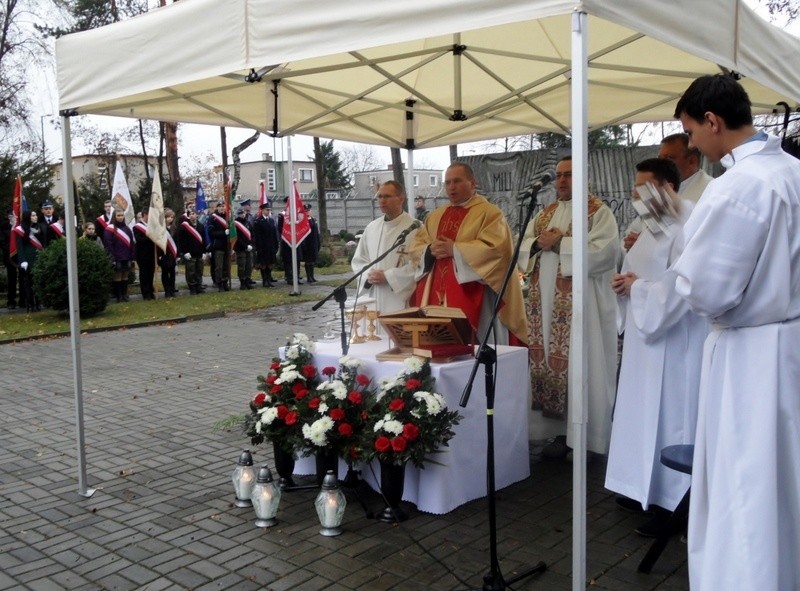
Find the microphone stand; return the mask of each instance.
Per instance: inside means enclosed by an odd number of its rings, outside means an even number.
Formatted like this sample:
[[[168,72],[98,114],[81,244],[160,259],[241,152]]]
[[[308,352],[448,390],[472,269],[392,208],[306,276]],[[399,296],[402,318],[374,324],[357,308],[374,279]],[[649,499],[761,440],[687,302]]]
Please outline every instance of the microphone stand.
[[[490,322],[480,343],[478,352],[459,404],[462,408],[467,406],[479,364],[484,364],[485,368],[486,413],[487,433],[487,497],[489,513],[490,545],[490,571],[484,575],[482,591],[503,591],[515,583],[532,575],[546,570],[546,564],[542,561],[506,582],[501,572],[497,552],[496,484],[495,479],[494,412],[495,389],[494,368],[497,357],[496,350],[487,345],[509,281],[514,273],[524,235],[524,230],[530,221],[537,201],[536,196],[546,182],[541,182],[529,189],[530,201],[522,229],[520,233],[500,291],[495,301]]]
[[[366,265],[359,271],[355,273],[338,286],[329,294],[324,298],[312,306],[313,311],[317,310],[333,297],[339,304],[341,315],[341,333],[342,355],[347,355],[349,348],[349,340],[345,331],[344,306],[347,297],[345,287],[365,273],[369,269],[382,260],[404,243],[411,229],[407,232],[405,231],[399,235],[394,244],[372,261]]]

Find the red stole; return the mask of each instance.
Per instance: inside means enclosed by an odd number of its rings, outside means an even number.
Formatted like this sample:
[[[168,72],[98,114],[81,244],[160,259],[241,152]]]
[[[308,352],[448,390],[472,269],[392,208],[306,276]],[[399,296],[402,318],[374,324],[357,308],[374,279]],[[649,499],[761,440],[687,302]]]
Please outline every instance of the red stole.
[[[214,219],[220,226],[226,229],[228,229],[228,223],[225,218],[215,213],[212,213],[210,217]]]
[[[50,228],[55,231],[55,232],[59,237],[63,237],[64,235],[64,230],[62,226],[61,226],[59,222],[52,222],[54,223],[50,224]]]
[[[100,225],[103,231],[108,227],[109,223],[103,214],[96,219],[97,224]]]
[[[181,225],[184,229],[189,232],[200,245],[205,245],[203,237],[199,233],[189,222],[190,221],[186,220],[181,223]]]
[[[114,234],[121,240],[122,240],[127,247],[130,247],[132,243],[132,237],[127,234],[122,227],[118,227],[114,225],[110,225],[106,227],[106,231]]]
[[[248,242],[252,240],[250,231],[245,224],[242,223],[235,219],[234,224],[238,233],[245,237]]]
[[[436,259],[429,275],[418,283],[414,297],[417,306],[438,305],[458,308],[462,310],[476,331],[478,327],[484,294],[484,286],[478,282],[471,282],[460,284],[456,278],[453,258]],[[439,221],[436,238],[455,240],[462,223],[469,213],[470,208],[465,207],[451,206],[446,209]],[[423,301],[427,290],[427,301]],[[426,289],[429,283],[430,287]]]
[[[19,225],[14,228],[14,232],[22,238],[26,240],[34,247],[39,250],[43,250],[43,246],[41,242],[32,233],[28,236],[26,236],[23,228]]]
[[[171,234],[168,232],[166,233],[167,243],[167,250],[171,253],[173,257],[177,257],[178,250],[175,242]]]

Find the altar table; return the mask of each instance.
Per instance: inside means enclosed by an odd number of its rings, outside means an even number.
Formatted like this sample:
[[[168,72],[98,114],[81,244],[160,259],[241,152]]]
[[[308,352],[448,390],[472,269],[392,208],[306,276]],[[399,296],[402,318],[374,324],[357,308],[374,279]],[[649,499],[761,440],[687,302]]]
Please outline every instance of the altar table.
[[[457,410],[463,418],[454,429],[455,435],[443,450],[430,456],[434,462],[427,462],[422,471],[407,463],[403,500],[414,503],[420,511],[438,514],[444,514],[472,500],[486,496],[486,404],[484,367],[480,365],[466,409],[460,408],[459,402],[474,361],[471,357],[449,363],[431,363],[432,374],[436,381],[436,391],[444,396],[450,410]],[[496,484],[498,490],[530,476],[528,440],[528,349],[518,347],[498,346],[495,369],[496,387],[494,420]],[[397,375],[404,367],[401,361],[377,361],[375,355],[389,348],[389,340],[351,345],[348,354],[363,361],[361,371],[378,383],[382,377]],[[317,367],[338,366],[341,355],[341,343],[317,342],[313,360]],[[374,489],[379,490],[380,467],[376,461],[370,466],[361,466],[362,476]],[[312,457],[298,460],[294,474],[310,474],[315,472],[314,461]],[[346,469],[343,463],[340,467],[340,478],[344,477]]]

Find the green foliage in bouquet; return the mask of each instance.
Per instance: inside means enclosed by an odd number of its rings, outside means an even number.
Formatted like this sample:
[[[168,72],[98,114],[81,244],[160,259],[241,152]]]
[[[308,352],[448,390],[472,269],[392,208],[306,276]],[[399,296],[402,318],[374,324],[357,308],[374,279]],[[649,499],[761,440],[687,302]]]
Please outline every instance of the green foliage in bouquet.
[[[306,444],[302,432],[301,413],[308,413],[308,400],[319,384],[319,375],[313,363],[313,344],[306,335],[296,333],[286,349],[286,359],[282,361],[277,358],[273,359],[267,376],[258,376],[258,382],[261,389],[249,403],[250,411],[244,418],[243,430],[254,446],[268,440],[290,454],[297,455],[305,453]]]
[[[303,422],[302,431],[305,442],[311,454],[316,454],[323,450],[334,452],[350,463],[360,459],[363,454],[363,435],[370,421],[369,409],[375,404],[375,392],[370,389],[371,378],[359,372],[361,361],[352,357],[347,356],[340,358],[340,368],[330,367],[323,368],[322,375],[328,378],[320,383],[301,416]]]
[[[396,377],[384,381],[377,396],[378,400],[371,413],[373,420],[367,433],[364,446],[367,456],[393,465],[402,465],[409,461],[419,468],[424,468],[425,461],[430,461],[429,455],[438,451],[440,447],[445,446],[454,435],[453,427],[462,419],[456,411],[449,411],[442,396],[434,392],[435,380],[432,376],[429,362],[413,356],[404,361],[405,367]]]

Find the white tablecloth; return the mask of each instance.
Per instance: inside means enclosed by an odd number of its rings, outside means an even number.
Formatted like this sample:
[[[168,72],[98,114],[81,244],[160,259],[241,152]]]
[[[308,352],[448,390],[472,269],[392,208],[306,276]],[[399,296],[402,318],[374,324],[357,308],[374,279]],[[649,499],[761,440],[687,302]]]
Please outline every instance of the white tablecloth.
[[[474,360],[468,359],[445,364],[431,363],[432,373],[436,380],[436,391],[443,395],[450,409],[456,410],[464,417],[454,430],[456,434],[447,447],[432,457],[438,464],[428,462],[423,470],[407,464],[403,499],[416,505],[420,511],[438,514],[444,514],[471,500],[486,496],[486,404],[484,366],[479,368],[467,408],[458,405]],[[530,473],[528,444],[527,395],[528,387],[527,348],[500,346],[497,350],[495,411],[494,415],[496,483],[497,490],[529,477]],[[376,360],[374,355],[389,348],[389,340],[350,346],[348,354],[364,361],[363,372],[378,381],[381,377],[396,375],[403,367],[402,362]],[[337,366],[342,347],[337,343],[316,343],[315,362],[316,367]],[[368,466],[362,466],[362,476],[374,489],[379,488],[372,473],[380,480],[379,467],[375,461],[372,471]],[[297,460],[295,474],[312,474],[315,470],[313,457]],[[340,467],[340,479],[345,476]]]

